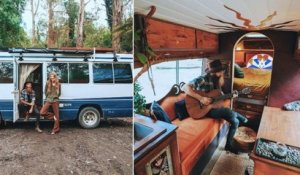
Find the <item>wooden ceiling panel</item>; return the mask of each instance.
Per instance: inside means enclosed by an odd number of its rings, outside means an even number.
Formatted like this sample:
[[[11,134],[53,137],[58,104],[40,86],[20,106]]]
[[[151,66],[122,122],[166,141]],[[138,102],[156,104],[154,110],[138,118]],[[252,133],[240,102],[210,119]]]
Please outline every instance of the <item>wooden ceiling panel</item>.
[[[246,0],[242,1],[232,0],[183,0],[135,0],[134,6],[135,12],[143,14],[148,14],[151,5],[156,6],[157,10],[153,17],[167,21],[192,27],[215,33],[219,33],[231,31],[237,28],[241,29],[241,30],[256,31],[268,29],[287,30],[300,31],[300,15],[299,11],[300,7],[300,0]],[[285,23],[292,20],[290,23]]]

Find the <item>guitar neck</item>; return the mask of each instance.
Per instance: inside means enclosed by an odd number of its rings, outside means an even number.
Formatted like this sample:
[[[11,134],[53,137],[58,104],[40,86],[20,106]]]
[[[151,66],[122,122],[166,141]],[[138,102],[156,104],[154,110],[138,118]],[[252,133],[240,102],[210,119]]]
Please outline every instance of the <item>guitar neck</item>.
[[[233,97],[233,93],[229,93],[231,94],[226,94],[214,97],[213,98],[213,102],[215,102],[221,100],[228,99]]]

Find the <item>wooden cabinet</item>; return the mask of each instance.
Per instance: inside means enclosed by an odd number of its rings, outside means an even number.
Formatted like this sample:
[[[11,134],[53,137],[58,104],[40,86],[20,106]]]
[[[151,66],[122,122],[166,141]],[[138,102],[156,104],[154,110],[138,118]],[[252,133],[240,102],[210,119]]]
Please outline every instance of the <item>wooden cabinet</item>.
[[[267,103],[267,97],[265,96],[257,96],[250,94],[248,95],[241,95],[241,97],[235,98],[233,102],[233,110],[247,117],[249,121],[247,125],[249,127],[255,130],[257,130],[260,122],[260,120],[264,107]]]
[[[264,109],[262,118],[257,136],[257,138],[263,138],[288,145],[294,146],[299,148],[300,146],[299,137],[300,139],[300,132],[298,132],[299,124],[300,122],[299,113],[294,111],[282,111],[280,108],[266,107]],[[273,160],[269,159],[256,155],[255,146],[253,151],[250,155],[250,157],[254,162],[254,175],[269,175],[273,174],[280,175],[300,175],[300,167],[293,166]]]
[[[196,30],[197,47],[197,48],[206,49],[218,49],[218,35],[213,33],[205,32],[207,31]]]
[[[234,108],[237,109],[241,110],[254,112],[259,113],[261,113],[263,110],[264,106],[262,105],[254,104],[250,102],[251,103],[247,102],[249,103],[245,102],[242,102],[236,101],[236,103],[234,103]]]
[[[139,121],[143,121],[143,123],[149,127],[152,125],[158,125],[166,129],[166,131],[158,137],[154,139],[146,145],[141,149],[140,149],[134,153],[134,173],[137,175],[143,175],[162,174],[177,175],[181,175],[181,169],[179,159],[179,153],[178,149],[176,132],[177,126],[163,122],[159,121],[152,121],[150,118],[139,115],[135,115],[135,123],[137,118]]]

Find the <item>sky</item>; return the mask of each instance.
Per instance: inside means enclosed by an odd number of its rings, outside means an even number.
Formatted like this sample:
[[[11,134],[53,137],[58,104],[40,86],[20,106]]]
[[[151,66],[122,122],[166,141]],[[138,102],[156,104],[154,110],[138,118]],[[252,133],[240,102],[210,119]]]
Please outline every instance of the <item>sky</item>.
[[[89,0],[89,3],[88,3],[86,7],[86,11],[90,12],[94,14],[97,14],[97,21],[95,21],[95,25],[100,26],[108,26],[106,19],[106,12],[103,0]],[[30,6],[30,1],[28,0],[27,1],[24,12],[22,15],[22,26],[30,37],[31,35],[32,24]],[[48,18],[47,13],[48,12],[47,9],[46,4],[43,3],[47,1],[45,0],[41,0],[36,21],[37,24],[39,18],[44,19],[47,21]],[[60,8],[55,8],[55,10],[60,11],[64,11],[64,9],[63,8],[59,9]],[[34,0],[34,3],[38,2],[36,1],[38,0]],[[79,4],[79,0],[74,0],[77,1]],[[98,7],[99,11],[97,9]]]

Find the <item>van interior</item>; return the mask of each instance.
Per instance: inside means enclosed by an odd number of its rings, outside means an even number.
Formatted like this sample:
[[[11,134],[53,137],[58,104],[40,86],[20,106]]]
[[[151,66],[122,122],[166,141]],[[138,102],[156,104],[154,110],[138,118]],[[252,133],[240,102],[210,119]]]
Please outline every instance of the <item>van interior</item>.
[[[42,64],[23,63],[20,63],[19,66],[19,84],[18,82],[20,93],[25,87],[25,83],[27,82],[31,82],[32,84],[33,90],[35,91],[36,97],[36,104],[39,109],[42,107],[43,103],[43,85],[42,74],[43,76],[42,68]],[[20,114],[20,118],[24,118],[23,114]]]
[[[135,17],[134,21],[135,33],[135,86],[135,107],[134,130],[135,137],[134,148],[134,168],[135,174],[226,174],[230,175],[251,174],[300,174],[300,147],[298,127],[299,123],[300,97],[299,85],[300,75],[300,14],[298,10],[300,6],[300,1],[291,0],[283,1],[277,0],[227,1],[223,0],[217,1],[177,1],[136,0],[134,5]],[[207,114],[202,118],[198,118],[195,113],[190,112],[187,103],[188,96],[185,92],[183,87],[193,79],[206,74],[207,65],[214,60],[220,60],[224,66],[224,85],[222,89],[225,95],[214,96],[220,98],[225,96],[230,97],[235,89],[240,95],[222,106],[231,109],[247,118],[248,122],[241,122],[234,135],[233,142],[236,152],[226,150],[225,144],[229,128],[233,126],[225,119],[217,120]],[[201,110],[204,106],[194,103]]]

